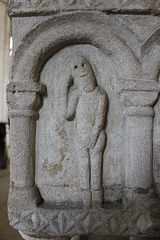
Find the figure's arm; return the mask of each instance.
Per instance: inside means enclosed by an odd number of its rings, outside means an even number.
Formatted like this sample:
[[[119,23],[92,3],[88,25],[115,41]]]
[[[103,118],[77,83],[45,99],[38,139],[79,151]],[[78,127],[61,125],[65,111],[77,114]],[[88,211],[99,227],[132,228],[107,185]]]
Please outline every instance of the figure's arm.
[[[62,90],[61,105],[62,103],[62,113],[63,117],[67,120],[71,120],[73,119],[75,114],[75,110],[77,105],[80,94],[80,90],[79,89],[75,89],[71,94],[70,100],[68,102],[68,97],[69,89],[71,85],[71,81],[72,81],[69,77],[69,80],[65,82],[64,86]]]
[[[98,138],[100,132],[104,127],[105,120],[108,104],[107,97],[105,92],[101,92],[100,94],[99,105],[98,103],[98,108],[95,121],[94,125],[92,129],[93,146],[94,148],[94,144],[95,145]]]

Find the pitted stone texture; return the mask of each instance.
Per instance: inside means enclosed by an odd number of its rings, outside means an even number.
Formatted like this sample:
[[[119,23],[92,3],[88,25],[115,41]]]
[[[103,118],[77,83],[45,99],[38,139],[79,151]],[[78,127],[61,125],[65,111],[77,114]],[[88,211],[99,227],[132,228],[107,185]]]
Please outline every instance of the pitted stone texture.
[[[160,5],[159,0],[133,0],[135,1],[127,0],[118,0],[114,1],[108,0],[81,0],[83,1],[77,0],[49,0],[51,1],[43,0],[30,0],[32,1],[26,0],[23,1],[19,0],[10,0],[9,3],[9,12],[10,16],[21,15],[29,15],[33,14],[34,15],[38,14],[42,15],[54,13],[61,11],[80,10],[97,10],[101,11],[118,12],[130,12],[153,13],[157,14],[160,10]]]
[[[128,21],[124,21],[124,16],[118,15],[107,15],[103,13],[97,13],[89,12],[85,13],[79,12],[77,13],[70,13],[57,16],[20,18],[13,18],[13,33],[15,41],[15,48],[13,54],[12,73],[10,77],[11,81],[21,81],[23,76],[23,81],[37,81],[41,70],[41,66],[43,59],[47,59],[51,57],[55,54],[57,50],[66,44],[87,43],[99,48],[102,51],[108,55],[112,56],[113,62],[117,65],[116,68],[119,77],[124,78],[151,80],[158,80],[157,69],[158,71],[160,50],[156,40],[159,35],[159,19],[151,16],[145,16],[132,17],[130,21],[130,15],[124,15]],[[149,27],[143,34],[143,26],[146,21],[149,25]],[[36,48],[36,60],[38,63],[35,70],[35,58],[34,54]],[[52,40],[54,35],[55,41]],[[99,24],[102,28],[98,28]],[[61,37],[61,41],[57,40]],[[92,21],[87,20],[92,18]],[[88,29],[90,29],[90,35],[88,30]],[[53,22],[55,23],[53,28]],[[48,36],[46,40],[46,35]],[[85,18],[86,20],[84,25]]]
[[[147,235],[157,237],[155,236],[159,236],[156,230],[159,226],[159,218],[151,216],[151,212],[147,210],[141,211],[126,211],[118,209],[98,210],[99,211],[91,210],[87,211],[81,210],[52,210],[41,207],[30,211],[21,211],[21,209],[12,209],[10,213],[12,213],[11,217],[15,216],[14,217],[14,223],[11,224],[17,229],[21,231],[27,235],[37,238],[40,236],[46,238],[52,237],[53,236],[57,238],[62,237],[70,238],[76,235],[87,235],[91,234],[99,236],[143,236]]]
[[[97,207],[102,207],[103,200],[102,177],[103,155],[104,150],[106,145],[106,137],[105,126],[107,109],[108,107],[107,96],[105,92],[102,88],[98,86],[95,75],[91,66],[89,62],[85,57],[78,55],[71,58],[70,67],[71,74],[68,77],[62,86],[61,103],[62,114],[64,118],[68,121],[74,121],[74,129],[73,136],[76,154],[79,164],[79,178],[80,188],[82,191],[82,199],[83,203],[87,208],[91,205],[96,208]]]
[[[103,176],[102,180],[105,193],[106,189],[105,186],[123,184],[123,168],[120,164],[123,157],[123,134],[122,130],[123,120],[122,108],[116,96],[116,79],[115,83],[111,80],[113,75],[116,77],[114,70],[114,66],[110,66],[109,58],[106,58],[99,50],[92,46],[88,45],[82,47],[82,45],[78,45],[74,46],[66,47],[53,57],[49,61],[45,66],[41,75],[41,82],[46,85],[48,97],[44,99],[44,103],[40,111],[39,110],[40,117],[37,123],[37,139],[39,143],[37,146],[37,153],[36,182],[39,187],[44,199],[50,203],[59,204],[64,203],[66,198],[66,204],[70,202],[74,203],[78,206],[81,206],[81,195],[79,189],[79,167],[78,159],[76,156],[76,147],[74,141],[74,131],[75,121],[65,121],[62,115],[62,103],[63,87],[67,77],[67,81],[70,75],[70,60],[79,53],[84,56],[90,56],[89,60],[96,77],[97,85],[103,87],[103,91],[107,93],[110,100],[110,109],[112,109],[107,118],[108,122],[106,125],[106,117],[104,121],[105,128],[108,138],[106,147],[103,158]],[[115,189],[115,195],[118,190],[118,196],[114,198],[116,201],[122,193],[122,188],[118,189]],[[100,69],[101,64],[105,65],[105,72]],[[115,142],[118,147],[116,152],[114,148]],[[113,143],[111,140],[115,135],[115,140]],[[116,121],[111,121],[113,115]],[[55,69],[54,76],[53,73],[53,69]],[[60,194],[62,190],[63,188],[63,194]],[[106,80],[105,76],[109,76]],[[54,148],[54,156],[52,153]],[[106,200],[108,196],[105,194]],[[110,166],[108,169],[108,163]]]
[[[149,14],[151,9],[155,9],[156,1],[110,1],[111,6],[116,6],[115,12],[125,10],[127,14],[107,14],[106,11],[109,6],[109,1],[10,1],[12,5],[10,13],[21,15],[21,17],[13,17],[13,38],[15,48],[12,57],[10,80],[8,99],[10,108],[11,128],[11,186],[9,206],[9,217],[12,226],[35,238],[42,237],[65,237],[69,238],[77,234],[83,235],[122,236],[136,235],[141,236],[160,236],[158,207],[154,208],[154,204],[158,205],[159,201],[155,194],[154,183],[158,194],[160,185],[159,170],[159,145],[160,139],[159,130],[159,117],[160,107],[157,103],[160,89],[159,82],[160,52],[159,42],[160,34],[160,21],[159,17],[136,15],[140,11]],[[95,182],[99,187],[93,191],[86,189],[82,192],[80,188],[80,181],[83,177],[80,173],[77,146],[83,145],[82,150],[89,150],[92,141],[87,139],[85,144],[75,140],[75,129],[84,130],[81,126],[82,122],[77,125],[77,114],[84,115],[80,117],[86,121],[86,125],[92,123],[92,111],[102,119],[101,130],[107,133],[107,141],[104,145],[103,164],[103,169],[99,171],[99,165],[93,168],[96,179],[102,179]],[[88,104],[92,99],[86,97],[80,107],[75,106],[69,120],[63,112],[64,105],[63,96],[70,102],[70,93],[79,90],[72,81],[67,82],[72,73],[70,60],[79,55],[87,59],[95,75],[96,89],[103,90],[107,97],[107,117],[97,114],[95,107]],[[91,206],[83,207],[84,199],[91,202],[91,194],[96,200],[100,196],[104,203],[96,210]],[[46,92],[41,91],[41,83],[46,86]],[[44,200],[44,204],[39,206],[37,200]],[[63,92],[65,83],[69,93]],[[154,182],[152,176],[152,163],[154,167]],[[156,117],[153,126],[154,106]],[[77,4],[82,11],[75,11]],[[53,10],[53,6],[59,6],[59,10]],[[152,142],[152,132],[154,128],[154,141]],[[103,8],[103,12],[93,10],[101,8]],[[129,15],[129,11],[134,11],[135,15]],[[60,14],[50,14],[62,10]],[[38,14],[49,14],[49,16],[42,16]],[[153,154],[154,160],[152,156],[152,148],[154,142]],[[89,90],[89,83],[85,88]],[[34,14],[38,16],[28,17]],[[103,5],[107,3],[107,8]],[[87,179],[87,183],[92,180]],[[154,209],[153,213],[150,209]]]

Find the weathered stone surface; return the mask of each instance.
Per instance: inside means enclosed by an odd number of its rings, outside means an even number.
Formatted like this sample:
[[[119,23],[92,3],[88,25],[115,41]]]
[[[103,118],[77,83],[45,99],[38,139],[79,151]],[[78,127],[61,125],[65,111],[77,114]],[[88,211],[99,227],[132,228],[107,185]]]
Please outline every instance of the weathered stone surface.
[[[10,16],[21,15],[26,14],[24,15],[38,14],[42,15],[54,13],[62,11],[85,10],[96,10],[113,12],[135,12],[140,13],[138,12],[147,13],[152,13],[156,14],[159,13],[160,9],[160,5],[159,0],[120,0],[113,1],[109,0],[54,0],[49,0],[51,1],[43,0],[27,0],[23,1],[19,0],[9,0],[9,12]]]
[[[68,239],[76,235],[97,236],[160,236],[159,221],[160,172],[159,170],[160,160],[159,148],[160,138],[159,130],[160,106],[158,101],[160,89],[159,77],[160,53],[159,41],[160,37],[160,20],[158,16],[150,16],[151,12],[158,13],[158,1],[50,1],[10,1],[10,14],[13,18],[13,31],[14,49],[11,63],[10,82],[7,89],[11,130],[11,182],[9,198],[9,216],[11,225],[26,235],[36,238],[64,238]],[[145,11],[149,15],[142,15]]]
[[[65,237],[71,237],[77,234],[80,235],[86,235],[90,234],[105,236],[122,236],[122,235],[126,236],[135,235],[140,236],[149,235],[154,237],[159,236],[158,232],[156,230],[159,226],[159,218],[153,218],[147,210],[140,213],[139,211],[126,211],[118,209],[100,209],[99,211],[91,210],[69,210],[65,210],[47,209],[44,207],[40,207],[35,210],[27,211],[21,211],[21,209],[12,209],[12,215],[18,216],[12,220],[12,226],[17,229],[19,229],[27,235],[33,236],[38,238],[40,236],[45,238],[53,236],[58,237],[64,236]]]

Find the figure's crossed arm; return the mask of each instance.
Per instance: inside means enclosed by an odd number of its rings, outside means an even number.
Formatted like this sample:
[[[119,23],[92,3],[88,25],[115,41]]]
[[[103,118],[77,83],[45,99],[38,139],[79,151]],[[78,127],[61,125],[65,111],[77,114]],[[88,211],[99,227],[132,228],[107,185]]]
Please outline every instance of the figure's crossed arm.
[[[72,81],[70,77],[68,80],[68,81],[65,82],[62,90],[61,105],[62,103],[62,113],[63,117],[67,120],[72,120],[74,118],[75,114],[76,107],[78,103],[78,100],[81,94],[80,90],[78,89],[76,89],[71,93],[70,100],[68,96],[69,92],[69,89],[71,85],[71,81]]]

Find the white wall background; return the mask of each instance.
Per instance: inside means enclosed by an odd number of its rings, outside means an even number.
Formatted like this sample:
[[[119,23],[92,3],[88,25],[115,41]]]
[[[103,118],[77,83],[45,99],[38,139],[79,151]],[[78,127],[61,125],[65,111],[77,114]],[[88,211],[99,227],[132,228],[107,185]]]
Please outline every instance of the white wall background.
[[[6,86],[8,82],[8,75],[9,65],[8,67],[9,59],[9,55],[10,47],[9,43],[11,34],[11,23],[9,18],[7,14],[7,0],[0,0],[0,123],[4,123],[8,122],[7,112],[6,95]]]

